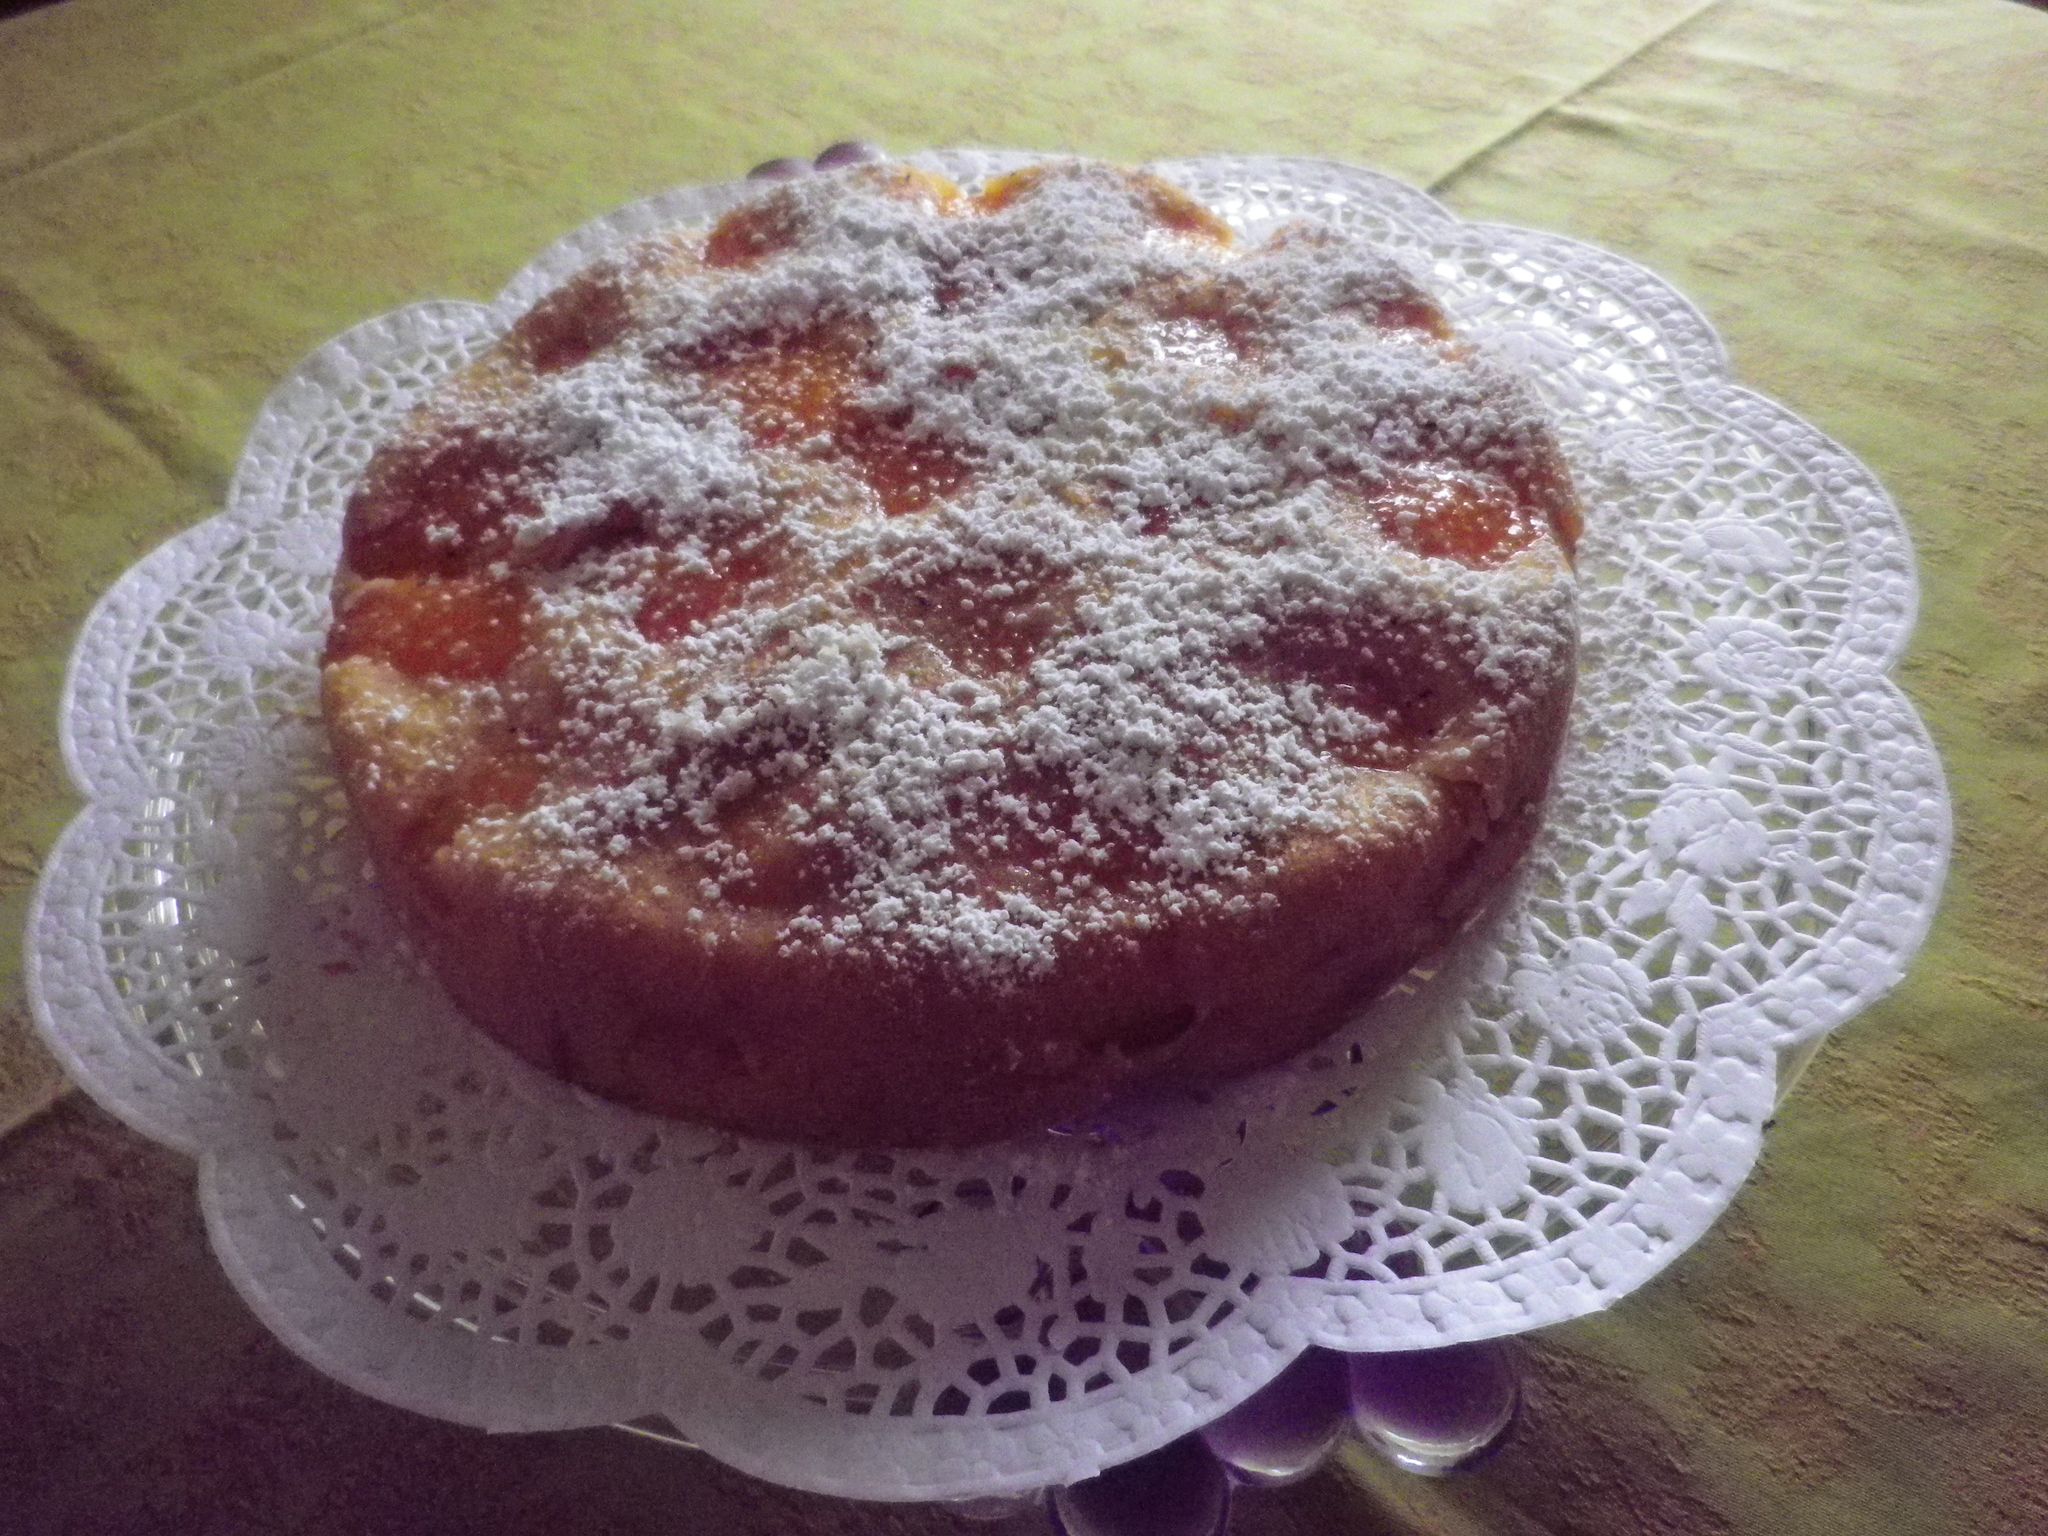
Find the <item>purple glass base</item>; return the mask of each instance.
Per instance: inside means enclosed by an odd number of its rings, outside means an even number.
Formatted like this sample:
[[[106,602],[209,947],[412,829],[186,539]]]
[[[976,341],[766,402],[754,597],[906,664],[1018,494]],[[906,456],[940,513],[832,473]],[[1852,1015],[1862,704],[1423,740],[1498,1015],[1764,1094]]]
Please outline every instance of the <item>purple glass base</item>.
[[[1309,1350],[1256,1395],[1200,1432],[1200,1437],[1236,1483],[1255,1486],[1276,1486],[1298,1480],[1314,1471],[1339,1441],[1349,1422],[1348,1374],[1344,1356],[1323,1350]]]
[[[1051,1518],[1058,1536],[1219,1536],[1227,1529],[1232,1486],[1272,1488],[1312,1474],[1349,1431],[1396,1467],[1420,1476],[1444,1476],[1476,1466],[1502,1444],[1520,1412],[1519,1375],[1511,1346],[1492,1341],[1418,1352],[1348,1355],[1312,1348],[1255,1396],[1194,1435],[1052,1495]]]
[[[768,160],[753,167],[747,174],[749,180],[776,181],[801,179],[817,172],[828,172],[850,166],[879,161],[888,158],[880,148],[865,141],[847,140],[832,144],[811,159],[784,157]]]
[[[1055,1491],[1051,1501],[1052,1526],[1059,1536],[1221,1536],[1228,1524],[1231,1489],[1222,1467],[1197,1436],[1190,1436],[1079,1484]]]
[[[1509,1345],[1495,1340],[1424,1351],[1353,1356],[1348,1364],[1353,1423],[1364,1441],[1396,1466],[1421,1476],[1440,1476],[1475,1466],[1505,1443],[1520,1409],[1519,1371]]]

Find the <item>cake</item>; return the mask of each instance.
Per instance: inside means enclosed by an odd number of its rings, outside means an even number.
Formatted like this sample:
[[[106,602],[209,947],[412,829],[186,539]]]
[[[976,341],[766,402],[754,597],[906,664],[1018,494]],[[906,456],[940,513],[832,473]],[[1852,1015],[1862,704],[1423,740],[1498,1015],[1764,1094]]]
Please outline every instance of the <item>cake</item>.
[[[1050,162],[969,191],[905,165],[869,166],[773,187],[703,229],[649,235],[573,276],[425,400],[378,451],[348,500],[322,690],[333,754],[382,889],[460,1010],[515,1053],[600,1096],[737,1131],[844,1145],[957,1145],[1073,1121],[1128,1089],[1214,1083],[1303,1050],[1470,921],[1531,841],[1563,738],[1574,678],[1576,498],[1550,428],[1524,380],[1465,339],[1400,261],[1337,227],[1301,221],[1247,246],[1212,212],[1159,177],[1090,162]]]

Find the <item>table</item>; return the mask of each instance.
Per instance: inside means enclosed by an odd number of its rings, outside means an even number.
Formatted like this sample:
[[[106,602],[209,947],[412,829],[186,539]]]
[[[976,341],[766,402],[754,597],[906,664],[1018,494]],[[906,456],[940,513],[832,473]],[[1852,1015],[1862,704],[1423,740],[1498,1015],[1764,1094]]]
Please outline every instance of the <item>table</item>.
[[[1923,618],[1899,675],[1927,716],[1952,776],[1960,838],[1946,906],[1912,979],[1819,1054],[1774,1132],[1757,1179],[1720,1227],[1664,1279],[1617,1310],[1536,1341],[1526,1430],[1485,1472],[1446,1485],[1409,1482],[1360,1458],[1242,1507],[1240,1531],[1912,1532],[2048,1530],[2048,865],[2038,855],[2048,820],[2048,15],[2007,0],[1469,0],[1438,6],[1191,2],[1150,12],[1097,0],[1019,6],[598,0],[576,7],[353,0],[69,0],[0,17],[0,690],[0,927],[17,932],[38,861],[73,810],[52,727],[65,653],[93,596],[158,539],[214,510],[256,404],[298,355],[355,320],[422,296],[482,296],[553,235],[627,199],[858,133],[894,148],[980,142],[1138,158],[1229,150],[1319,155],[1378,166],[1433,190],[1462,215],[1549,227],[1617,249],[1672,278],[1723,328],[1743,380],[1790,403],[1869,462],[1904,506],[1922,559]],[[0,1364],[0,1527],[29,1530],[950,1530],[937,1514],[843,1506],[763,1487],[698,1458],[603,1433],[504,1442],[408,1417],[330,1386],[268,1341],[210,1265],[183,1165],[76,1100],[28,1036],[13,945],[0,964]]]

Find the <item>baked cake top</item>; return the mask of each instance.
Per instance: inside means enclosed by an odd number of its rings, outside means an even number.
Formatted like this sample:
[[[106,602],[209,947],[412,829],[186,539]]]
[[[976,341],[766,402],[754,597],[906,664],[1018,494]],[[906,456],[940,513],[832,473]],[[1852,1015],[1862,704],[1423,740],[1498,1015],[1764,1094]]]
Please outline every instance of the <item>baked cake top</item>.
[[[907,167],[872,168],[782,186],[728,214],[708,236],[657,235],[584,272],[536,306],[492,353],[441,390],[377,456],[350,506],[332,663],[368,665],[365,687],[393,718],[440,712],[433,834],[453,857],[492,860],[535,885],[672,903],[719,941],[861,953],[995,980],[1042,971],[1072,942],[1133,934],[1179,916],[1272,903],[1275,871],[1317,843],[1396,839],[1450,785],[1488,786],[1529,711],[1570,688],[1575,500],[1548,428],[1524,385],[1457,337],[1417,281],[1386,252],[1329,228],[1297,224],[1242,252],[1216,218],[1156,178],[1078,162],[1006,177],[975,198]]]

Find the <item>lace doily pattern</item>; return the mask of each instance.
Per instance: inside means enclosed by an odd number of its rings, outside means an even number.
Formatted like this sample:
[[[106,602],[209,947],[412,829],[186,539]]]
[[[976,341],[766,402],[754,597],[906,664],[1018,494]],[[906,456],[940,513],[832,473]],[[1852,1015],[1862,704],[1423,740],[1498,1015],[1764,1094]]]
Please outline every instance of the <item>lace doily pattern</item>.
[[[222,1263],[290,1347],[365,1392],[445,1418],[507,1430],[661,1417],[725,1460],[781,1482],[867,1498],[948,1498],[1070,1482],[1165,1443],[1244,1399],[1308,1345],[1403,1350],[1508,1334],[1606,1307],[1668,1265],[1727,1205],[1755,1160],[1782,1053],[1842,1023],[1896,982],[1928,923],[1946,859],[1949,815],[1938,763],[1914,712],[1884,674],[1910,628],[1916,584],[1899,515],[1864,468],[1788,411],[1733,384],[1713,330],[1668,284],[1619,258],[1551,235],[1460,222],[1411,187],[1324,162],[1209,158],[1159,167],[1251,234],[1292,216],[1350,225],[1410,255],[1468,328],[1530,369],[1554,408],[1592,516],[1582,556],[1584,664],[1575,730],[1546,832],[1512,892],[1451,951],[1309,1057],[1206,1098],[1126,1104],[1104,1122],[962,1153],[835,1153],[764,1143],[637,1115],[542,1079],[460,1022],[381,911],[325,756],[315,672],[343,498],[379,438],[432,383],[476,354],[540,293],[601,250],[661,223],[704,223],[740,194],[732,187],[680,190],[595,222],[542,255],[492,305],[420,304],[361,326],[316,352],[266,403],[222,515],[143,560],[99,605],[77,650],[64,728],[71,769],[91,802],[49,861],[30,934],[30,992],[48,1040],[94,1096],[145,1133],[201,1157],[203,1204]],[[954,152],[932,160],[969,183],[1026,157]]]

